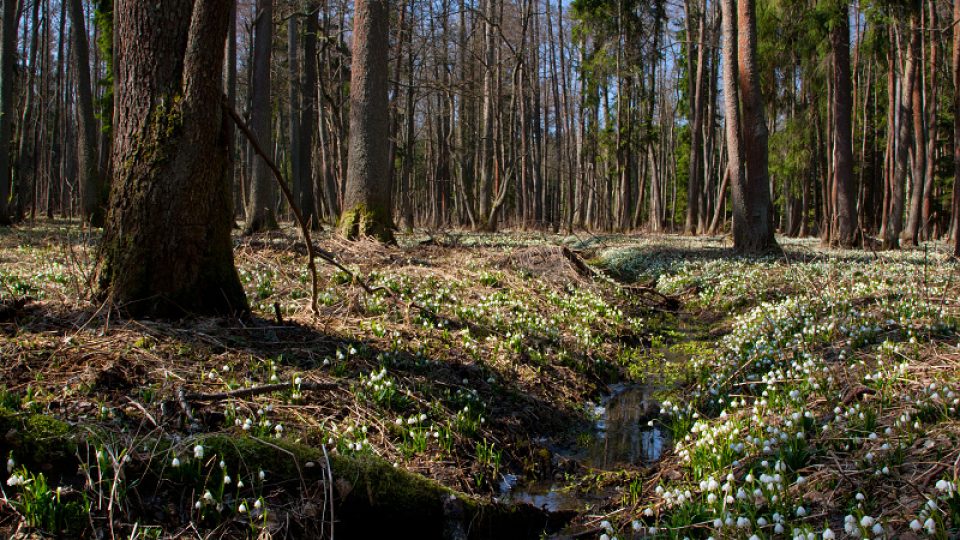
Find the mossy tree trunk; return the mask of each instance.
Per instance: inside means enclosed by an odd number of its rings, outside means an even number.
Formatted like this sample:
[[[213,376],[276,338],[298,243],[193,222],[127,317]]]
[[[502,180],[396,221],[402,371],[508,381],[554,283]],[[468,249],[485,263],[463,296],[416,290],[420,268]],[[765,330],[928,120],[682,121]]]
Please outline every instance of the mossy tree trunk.
[[[338,229],[341,235],[349,239],[367,236],[387,242],[393,242],[391,187],[389,155],[388,66],[389,34],[389,0],[357,0],[355,4],[354,27],[354,45],[351,69],[349,156],[343,208]]]
[[[112,155],[115,176],[98,272],[100,293],[134,316],[177,316],[187,313],[231,313],[247,311],[246,299],[234,265],[231,238],[231,200],[227,124],[221,109],[222,89],[219,74],[223,70],[224,43],[233,2],[218,0],[164,0],[160,5],[134,0],[116,1],[116,95],[115,142]]]

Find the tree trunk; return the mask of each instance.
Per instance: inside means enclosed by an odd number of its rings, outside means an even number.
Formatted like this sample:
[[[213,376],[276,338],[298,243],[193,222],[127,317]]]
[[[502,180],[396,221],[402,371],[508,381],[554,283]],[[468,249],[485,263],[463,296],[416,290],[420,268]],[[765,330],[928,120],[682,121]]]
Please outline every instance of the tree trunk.
[[[853,173],[852,126],[851,116],[853,108],[851,93],[850,36],[848,4],[843,0],[830,36],[831,48],[833,52],[833,90],[834,172],[834,179],[836,194],[834,209],[836,213],[836,234],[834,241],[843,247],[848,248],[855,246],[857,233],[856,196]]]
[[[273,0],[258,0],[258,4],[253,51],[253,72],[250,127],[258,140],[267,153],[273,146],[271,119],[271,65],[273,33],[272,6]],[[247,212],[247,222],[244,230],[245,234],[249,234],[278,228],[275,212],[277,189],[266,162],[258,156],[253,156],[253,168]]]
[[[908,58],[912,58],[912,93],[906,98],[912,101],[912,116],[902,119],[912,121],[914,135],[912,148],[913,164],[911,175],[911,181],[910,202],[907,225],[901,236],[901,240],[908,245],[914,246],[918,244],[924,191],[926,164],[925,155],[926,139],[927,135],[924,114],[923,89],[922,48],[923,40],[922,33],[923,19],[919,27],[912,28],[908,54]]]
[[[13,91],[14,87],[14,70],[16,59],[16,51],[18,27],[17,14],[17,0],[3,0],[2,25],[0,32],[0,226],[11,224],[11,210],[9,206],[11,182],[11,170],[10,155],[12,132],[12,122],[14,111]]]
[[[952,216],[954,241],[953,257],[960,257],[960,211],[957,210],[960,206],[960,33],[955,26],[953,31],[952,70],[952,76],[954,88],[953,104],[954,112],[954,163],[955,175],[953,189],[953,212]],[[954,0],[953,9],[953,21],[960,20],[960,0]]]
[[[231,237],[231,206],[227,128],[221,107],[222,78],[209,75],[222,73],[225,38],[232,2],[213,0],[168,0],[163,9],[139,0],[116,1],[116,110],[113,161],[116,175],[97,275],[101,294],[135,316],[178,316],[185,313],[234,313],[248,311],[246,299],[234,264]]]
[[[350,102],[349,158],[344,197],[344,210],[340,219],[339,230],[341,235],[349,239],[368,236],[387,242],[393,242],[389,152],[388,54],[389,46],[389,5],[387,0],[357,0],[355,4],[353,46],[353,58],[351,67]]]
[[[288,31],[287,37],[288,99],[288,118],[287,123],[290,172],[294,202],[299,208],[303,195],[303,184],[309,180],[309,169],[303,170],[301,157],[302,145],[300,138],[301,132],[300,127],[301,103],[300,80],[299,34],[298,13],[292,13],[287,20]]]
[[[84,220],[95,227],[103,227],[106,193],[101,184],[97,150],[98,139],[90,77],[89,49],[83,8],[81,0],[69,0],[68,6],[71,24],[71,38],[77,88],[78,150],[80,173],[81,212]]]
[[[495,31],[496,17],[495,0],[485,0],[485,13],[483,41],[484,59],[483,91],[481,145],[480,150],[481,172],[479,191],[479,213],[481,224],[484,230],[491,231],[496,230],[496,222],[490,219],[493,207],[494,189],[495,160],[494,131],[494,102],[496,90],[494,81],[495,57]]]
[[[768,167],[768,132],[765,119],[759,77],[755,7],[755,0],[740,0],[737,7],[738,83],[743,106],[742,129],[743,152],[747,168],[745,177],[739,174],[731,174],[734,206],[741,206],[740,211],[735,210],[733,227],[734,247],[737,251],[754,253],[777,249],[773,226],[773,212],[770,194]],[[739,153],[729,152],[731,161],[739,161]]]
[[[693,28],[692,21],[687,23],[688,36],[687,57],[690,63],[696,62],[696,67],[690,71],[689,99],[691,108],[690,120],[691,138],[689,158],[687,197],[687,208],[685,230],[686,234],[696,234],[700,219],[700,202],[702,170],[701,156],[704,102],[703,98],[704,82],[704,69],[706,48],[705,39],[706,14],[698,7],[692,8],[690,0],[686,2],[687,19],[698,19],[697,45],[695,50],[692,32]],[[693,57],[696,49],[696,58]]]
[[[905,197],[905,188],[908,174],[909,158],[909,152],[911,141],[912,109],[913,93],[917,72],[917,60],[913,51],[917,50],[912,42],[920,39],[920,33],[915,16],[912,15],[910,25],[911,43],[909,47],[900,85],[901,89],[898,104],[898,116],[894,163],[894,176],[892,180],[890,202],[890,213],[883,243],[886,249],[894,249],[899,247],[900,235],[903,228]]]
[[[304,23],[303,42],[304,57],[303,62],[303,80],[298,82],[301,89],[302,109],[299,124],[300,131],[299,140],[301,148],[299,153],[301,180],[298,204],[304,219],[317,231],[320,226],[316,200],[315,179],[313,163],[314,127],[317,123],[316,90],[318,83],[317,56],[318,22],[315,2],[310,2]]]

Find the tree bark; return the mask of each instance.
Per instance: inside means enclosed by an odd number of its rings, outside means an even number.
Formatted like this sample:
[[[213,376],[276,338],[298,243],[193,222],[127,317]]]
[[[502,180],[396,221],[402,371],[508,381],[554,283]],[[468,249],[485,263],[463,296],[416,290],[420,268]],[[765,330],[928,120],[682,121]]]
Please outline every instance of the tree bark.
[[[954,114],[954,145],[953,149],[954,159],[953,212],[952,216],[954,241],[953,253],[954,257],[960,257],[960,211],[957,210],[960,206],[960,33],[955,26],[953,31],[952,70],[952,75],[954,90],[953,102]],[[953,7],[953,21],[960,20],[960,0],[954,0]]]
[[[81,0],[69,0],[68,6],[71,23],[71,37],[77,89],[78,145],[78,152],[80,172],[81,213],[84,220],[93,226],[100,227],[104,224],[105,199],[107,194],[102,185],[97,154],[98,139],[90,77],[89,49],[83,8]]]
[[[318,25],[318,16],[316,3],[311,2],[304,22],[303,41],[304,56],[303,61],[303,79],[300,83],[302,104],[299,141],[301,148],[299,153],[301,181],[298,204],[303,217],[313,229],[318,230],[320,226],[317,208],[313,161],[314,127],[317,123],[316,90],[318,83],[317,57]]]
[[[386,242],[394,242],[393,233],[389,154],[388,58],[386,53],[389,49],[389,0],[357,0],[355,4],[353,46],[350,88],[350,112],[349,157],[344,197],[344,208],[339,225],[339,234],[349,239],[367,236]]]
[[[99,293],[133,316],[179,316],[186,313],[237,313],[249,310],[234,264],[231,237],[231,206],[227,126],[221,111],[222,78],[209,75],[222,73],[225,41],[232,2],[216,0],[168,0],[162,9],[140,0],[116,1],[116,110],[113,161],[116,174],[98,269]]]
[[[924,178],[926,169],[925,156],[926,137],[927,137],[924,113],[923,91],[922,47],[923,41],[922,33],[923,19],[918,26],[912,28],[908,54],[908,58],[912,59],[913,70],[911,94],[906,98],[912,100],[911,117],[903,119],[912,121],[913,133],[913,143],[912,148],[913,166],[911,172],[911,185],[909,210],[907,218],[907,224],[901,236],[901,241],[908,245],[913,246],[918,245],[923,198],[924,194]]]
[[[778,247],[774,236],[772,208],[768,168],[768,132],[764,115],[757,58],[757,38],[755,8],[755,0],[740,0],[737,7],[737,38],[738,48],[737,61],[739,90],[742,101],[742,114],[743,154],[746,164],[746,176],[731,174],[735,208],[739,197],[740,211],[735,210],[733,227],[734,247],[737,251],[753,253],[769,251]],[[729,152],[732,162],[737,154]]]
[[[851,92],[850,36],[848,5],[845,0],[841,0],[839,11],[830,35],[830,42],[833,53],[833,88],[834,174],[836,194],[834,209],[836,213],[836,234],[834,241],[845,249],[855,246],[857,234],[856,193],[853,174],[852,119],[853,102]]]
[[[251,108],[251,127],[261,145],[269,152],[273,145],[271,121],[271,64],[273,33],[273,0],[258,0],[258,5],[253,50],[253,72]],[[253,156],[253,168],[247,212],[247,220],[244,232],[249,234],[278,228],[275,210],[277,195],[276,188],[268,166],[261,157]]]
[[[896,142],[894,165],[894,175],[891,188],[890,213],[883,243],[886,249],[898,249],[903,226],[906,182],[908,176],[909,154],[911,143],[911,130],[913,114],[913,94],[918,71],[915,53],[918,48],[920,36],[920,32],[915,16],[911,16],[909,28],[911,39],[903,72],[901,76]]]
[[[17,0],[3,0],[2,26],[0,30],[0,226],[11,225],[11,209],[9,205],[11,184],[11,171],[10,152],[12,140],[12,122],[14,111],[13,91],[14,87],[14,70],[16,59],[16,51],[18,27],[17,14]]]

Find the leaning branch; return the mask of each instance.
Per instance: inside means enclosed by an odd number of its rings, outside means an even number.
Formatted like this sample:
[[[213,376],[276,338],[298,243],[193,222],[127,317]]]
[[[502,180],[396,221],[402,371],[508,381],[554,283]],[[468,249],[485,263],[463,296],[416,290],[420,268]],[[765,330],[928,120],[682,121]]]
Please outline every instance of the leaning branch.
[[[254,150],[265,162],[271,170],[286,200],[293,212],[303,235],[307,250],[308,261],[307,266],[311,274],[312,287],[311,294],[311,308],[315,316],[319,315],[318,304],[318,278],[315,260],[316,254],[310,234],[309,227],[294,200],[293,195],[285,182],[279,169],[272,159],[265,153],[256,137],[237,112],[231,107],[226,99],[222,99],[221,103],[223,110],[233,121],[237,127],[249,141]]]

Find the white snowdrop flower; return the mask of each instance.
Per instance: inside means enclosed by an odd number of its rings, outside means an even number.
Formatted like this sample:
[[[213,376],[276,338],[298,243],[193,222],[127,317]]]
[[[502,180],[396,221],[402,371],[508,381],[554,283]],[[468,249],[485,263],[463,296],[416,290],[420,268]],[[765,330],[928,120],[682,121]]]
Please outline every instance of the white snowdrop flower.
[[[171,465],[173,468],[177,468],[179,467],[181,463],[179,459],[176,457],[174,457],[171,463]]]
[[[261,469],[262,470],[259,470],[258,476],[260,480],[264,480],[266,475],[265,471]]]
[[[878,536],[883,534],[884,528],[883,530],[883,526],[879,523],[875,523],[871,529],[873,534]]]
[[[600,535],[599,540],[610,540],[610,536],[608,534],[604,533]]]
[[[208,490],[206,490],[203,496],[203,499],[209,502],[209,501],[213,501],[213,497],[211,492]]]
[[[606,520],[604,520],[600,522],[600,527],[605,530],[610,531],[612,530],[612,526],[610,522]]]
[[[875,519],[868,515],[866,515],[862,517],[860,521],[860,525],[865,528],[870,527],[875,523]]]
[[[736,524],[738,528],[745,528],[749,526],[750,522],[748,518],[742,516],[737,518]]]
[[[225,475],[223,479],[223,483],[226,485],[228,485],[232,483],[232,479],[229,475]]]
[[[237,487],[238,489],[242,489],[245,485],[242,479],[240,480],[238,480]]]
[[[294,385],[299,386],[302,384],[302,378],[298,376],[294,380]]]
[[[945,480],[941,479],[936,483],[936,487],[939,491],[944,492],[949,490],[950,486],[950,484]],[[9,464],[8,466],[8,471],[9,469]]]
[[[760,527],[765,527],[768,523],[768,522],[765,517],[761,517],[757,519],[757,525]]]
[[[193,451],[195,459],[203,459],[204,455],[204,448],[203,446],[198,444],[194,447]]]
[[[749,540],[760,540],[759,536],[758,536],[755,534],[750,536]]]
[[[258,500],[254,502],[254,507],[256,510],[260,510],[262,506],[262,504],[261,500],[258,499]]]
[[[632,521],[631,526],[633,530],[638,532],[640,531],[642,526],[640,521],[636,520]]]
[[[655,514],[654,513],[653,509],[648,507],[643,510],[643,515],[647,517],[651,517]]]
[[[916,532],[919,532],[922,528],[923,526],[919,520],[915,519],[914,519],[909,525],[912,530]]]
[[[856,500],[861,502],[865,500],[865,497],[863,493],[858,492],[855,496]]]
[[[807,515],[807,511],[806,510],[803,506],[799,506],[796,510],[796,515],[799,517],[803,517]]]
[[[238,507],[237,511],[241,514],[245,514],[247,512],[247,508],[245,504],[246,503],[241,503]]]
[[[221,460],[219,463],[219,466],[221,469],[225,469],[226,468],[226,464],[225,461]]]
[[[648,528],[648,530],[649,534],[654,535],[656,535],[658,532],[658,528],[654,526],[652,526]]]
[[[202,504],[200,500],[199,500],[194,504],[194,508],[199,510],[201,508]]]
[[[12,472],[12,471],[16,464],[13,458],[11,457],[10,459],[9,457],[6,463],[7,471],[8,473]]]
[[[713,522],[713,527],[716,528],[721,528],[723,525],[723,523],[721,519],[720,518],[716,518]]]
[[[776,534],[783,534],[784,530],[783,524],[777,523],[774,528],[775,535]]]
[[[924,523],[924,528],[927,530],[928,534],[934,534],[936,531],[936,523],[932,518],[928,518]]]
[[[822,536],[823,540],[835,540],[836,536],[834,532],[829,528],[828,528],[823,531]]]

